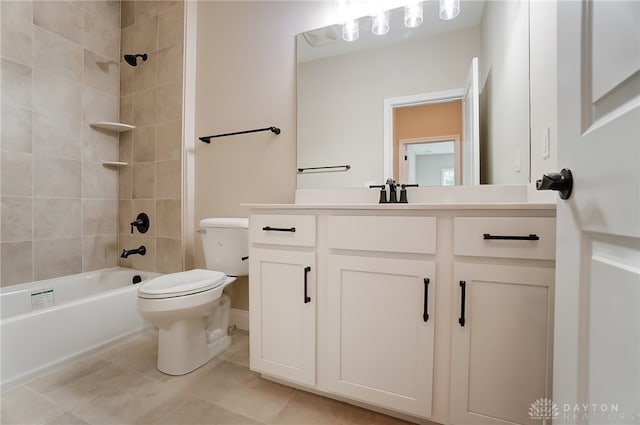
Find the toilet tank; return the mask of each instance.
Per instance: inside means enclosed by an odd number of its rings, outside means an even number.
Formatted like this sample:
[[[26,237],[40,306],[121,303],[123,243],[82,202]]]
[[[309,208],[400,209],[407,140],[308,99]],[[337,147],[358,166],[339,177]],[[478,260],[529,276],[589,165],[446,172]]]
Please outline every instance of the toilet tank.
[[[247,258],[249,250],[248,239],[248,218],[206,218],[199,221],[199,228],[198,232],[201,236],[206,265],[206,269],[220,271],[230,276],[243,276],[248,275],[249,262]]]

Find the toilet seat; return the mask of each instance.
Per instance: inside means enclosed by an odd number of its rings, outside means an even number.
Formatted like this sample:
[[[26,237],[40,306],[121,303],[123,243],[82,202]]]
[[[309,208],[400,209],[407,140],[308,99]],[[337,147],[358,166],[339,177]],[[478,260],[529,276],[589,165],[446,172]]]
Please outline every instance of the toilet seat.
[[[152,279],[140,287],[138,291],[138,297],[148,299],[158,299],[178,297],[196,294],[216,288],[225,283],[227,276],[225,273],[218,271],[197,269],[182,272],[169,274]]]

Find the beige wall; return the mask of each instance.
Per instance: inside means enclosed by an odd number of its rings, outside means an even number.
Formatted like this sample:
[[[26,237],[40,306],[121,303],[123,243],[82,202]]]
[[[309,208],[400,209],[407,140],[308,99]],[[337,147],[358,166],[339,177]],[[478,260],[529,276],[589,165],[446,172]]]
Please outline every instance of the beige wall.
[[[197,62],[195,135],[199,136],[278,125],[283,132],[277,136],[268,132],[214,139],[210,145],[196,141],[195,154],[195,224],[204,217],[248,217],[248,208],[240,205],[244,203],[293,203],[296,180],[296,104],[295,75],[296,67],[294,38],[297,33],[329,24],[333,10],[332,2],[207,2],[198,2],[197,37]],[[232,303],[235,308],[248,309],[247,278],[234,282],[231,289]],[[196,235],[195,248],[195,267],[205,267],[200,240]]]
[[[120,1],[90,2],[62,2],[2,1],[0,5],[2,17],[1,30],[2,81],[1,190],[1,286],[116,266],[117,259],[117,171],[103,166],[101,161],[115,161],[118,156],[117,135],[90,128],[89,123],[95,121],[116,121],[118,117],[120,20]]]
[[[182,166],[182,115],[184,16],[184,3],[180,1],[169,2],[155,1],[123,1],[122,6],[122,33],[120,73],[120,121],[136,125],[136,129],[130,132],[120,133],[119,160],[129,164],[119,170],[119,250],[136,248],[143,244],[147,250],[146,256],[134,255],[118,261],[121,266],[165,273],[183,270],[182,253],[181,198]],[[150,218],[150,230],[142,235],[137,230],[132,236],[129,224],[142,211]],[[135,68],[123,61],[122,54],[148,53],[147,61],[138,60],[138,64]]]

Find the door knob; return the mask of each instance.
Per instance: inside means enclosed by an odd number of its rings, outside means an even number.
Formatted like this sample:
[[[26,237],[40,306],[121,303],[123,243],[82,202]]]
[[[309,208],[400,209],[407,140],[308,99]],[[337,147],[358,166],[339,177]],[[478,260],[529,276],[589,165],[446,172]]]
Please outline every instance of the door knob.
[[[573,180],[571,171],[568,169],[562,169],[560,173],[554,173],[544,174],[542,178],[536,181],[536,190],[552,190],[559,191],[560,198],[564,200],[569,199],[572,192]]]

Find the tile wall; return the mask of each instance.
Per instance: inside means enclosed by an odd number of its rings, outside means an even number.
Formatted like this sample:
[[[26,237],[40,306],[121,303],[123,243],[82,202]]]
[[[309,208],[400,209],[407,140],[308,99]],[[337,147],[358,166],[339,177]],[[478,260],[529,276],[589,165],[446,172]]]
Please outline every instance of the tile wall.
[[[122,61],[120,65],[120,118],[122,122],[135,124],[136,130],[120,134],[120,160],[130,164],[119,171],[119,250],[136,248],[143,244],[147,250],[146,256],[134,255],[126,259],[120,259],[120,265],[165,273],[183,270],[181,209],[182,107],[182,93],[184,25],[184,3],[180,1],[122,1],[121,6],[121,50],[122,54],[147,53],[148,59],[144,62],[139,59],[135,68]],[[149,216],[151,225],[148,233],[142,234],[136,231],[132,236],[129,224],[142,211]]]
[[[94,121],[118,121],[120,66],[120,1],[4,1],[0,3],[1,23],[1,178],[0,196],[1,200],[1,286],[117,266],[118,202],[118,170],[102,165],[102,161],[115,161],[118,157],[118,135],[94,129],[88,124]]]

